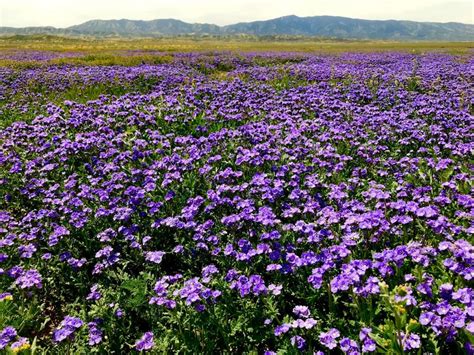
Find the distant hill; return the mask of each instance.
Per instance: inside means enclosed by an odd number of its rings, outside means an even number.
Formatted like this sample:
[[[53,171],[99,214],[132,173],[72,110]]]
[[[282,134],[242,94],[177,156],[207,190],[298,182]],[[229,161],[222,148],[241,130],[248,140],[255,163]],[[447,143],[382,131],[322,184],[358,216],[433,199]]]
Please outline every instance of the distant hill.
[[[210,24],[192,24],[173,19],[160,19],[148,21],[120,19],[122,20],[94,20],[88,21],[82,24],[69,27],[68,30],[84,34],[103,35],[135,36],[160,35],[198,34],[213,34],[217,35],[221,33],[221,29],[219,26]]]
[[[316,36],[324,36],[341,38],[372,39],[413,40],[474,40],[474,25],[455,23],[439,23],[404,21],[390,20],[381,21],[377,20],[366,20],[329,16],[302,17],[292,16],[287,16],[270,20],[236,24],[224,27],[226,33],[242,33],[260,35],[274,35],[278,34]]]
[[[474,41],[474,25],[458,23],[443,23],[390,20],[367,20],[330,16],[299,17],[295,16],[287,16],[269,20],[234,24],[226,26],[219,26],[211,24],[188,23],[174,19],[160,19],[148,21],[122,19],[118,20],[93,20],[77,25],[66,28],[42,27],[28,27],[24,28],[0,27],[0,35],[27,35],[34,34],[105,36],[142,37],[155,36],[192,35],[237,35],[242,34],[259,36],[278,35],[314,36],[350,39],[416,40],[473,41]]]
[[[64,35],[69,34],[73,35],[74,33],[65,29],[61,29],[49,26],[42,27],[26,27],[22,28],[8,27],[0,27],[0,35],[33,35],[37,34],[58,35]]]

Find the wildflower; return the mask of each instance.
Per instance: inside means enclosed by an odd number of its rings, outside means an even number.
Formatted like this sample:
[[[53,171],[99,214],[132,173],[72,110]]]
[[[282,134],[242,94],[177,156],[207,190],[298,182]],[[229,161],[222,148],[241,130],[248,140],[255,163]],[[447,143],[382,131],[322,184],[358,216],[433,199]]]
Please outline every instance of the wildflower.
[[[15,354],[22,351],[27,350],[31,347],[31,346],[28,339],[24,337],[22,337],[12,344],[11,345],[11,349]]]
[[[135,345],[136,350],[141,351],[149,350],[152,349],[155,344],[153,338],[153,333],[151,332],[147,332],[135,343],[134,347]]]
[[[0,333],[0,349],[4,349],[10,342],[14,340],[17,335],[16,329],[10,326],[5,327]]]
[[[99,285],[97,283],[90,288],[90,291],[87,297],[86,298],[87,300],[91,300],[95,301],[100,299],[102,296],[98,289],[99,287]]]
[[[98,321],[88,322],[89,334],[89,345],[92,346],[99,344],[102,340],[102,332],[99,327],[98,325]]]
[[[13,299],[13,297],[11,293],[7,292],[3,293],[1,293],[0,296],[0,302],[5,301],[12,301]]]
[[[291,341],[291,344],[301,350],[305,348],[306,344],[306,343],[305,339],[300,336],[293,336],[290,341]]]
[[[53,332],[53,341],[57,342],[61,342],[68,338],[71,338],[76,331],[83,326],[83,321],[79,318],[70,316],[66,316],[61,323],[59,328]]]
[[[320,333],[319,338],[320,342],[325,346],[331,350],[337,347],[337,343],[336,339],[340,336],[340,332],[337,329],[333,328],[329,330],[330,331]]]
[[[25,272],[20,276],[17,278],[15,283],[22,289],[34,287],[38,288],[42,288],[42,278],[40,274],[37,270],[32,269]]]
[[[295,306],[293,309],[293,313],[297,316],[305,318],[307,318],[310,316],[310,312],[308,308],[309,307],[303,306]]]
[[[275,336],[279,336],[286,333],[290,330],[290,326],[287,324],[283,324],[281,325],[276,327],[274,331]]]
[[[145,260],[150,261],[156,264],[160,264],[164,255],[165,255],[165,252],[159,251],[153,251],[151,252],[146,252],[145,255]]]
[[[402,332],[401,334],[403,349],[406,351],[414,350],[415,349],[419,349],[421,345],[421,341],[419,335],[413,333],[407,334],[406,334]]]

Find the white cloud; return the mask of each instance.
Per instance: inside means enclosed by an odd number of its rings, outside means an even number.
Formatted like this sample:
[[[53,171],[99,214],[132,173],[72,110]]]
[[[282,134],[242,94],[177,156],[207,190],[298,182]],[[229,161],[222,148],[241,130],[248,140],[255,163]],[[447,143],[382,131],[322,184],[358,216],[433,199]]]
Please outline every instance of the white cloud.
[[[473,6],[471,1],[446,2],[446,0],[400,0],[396,1],[380,0],[291,0],[225,0],[82,0],[0,0],[0,26],[37,26],[50,25],[62,27],[80,23],[92,19],[114,19],[121,18],[138,19],[175,18],[191,22],[207,22],[221,25],[243,21],[262,20],[292,14],[301,16],[332,15],[372,19],[401,19],[448,22],[453,21],[473,23]]]

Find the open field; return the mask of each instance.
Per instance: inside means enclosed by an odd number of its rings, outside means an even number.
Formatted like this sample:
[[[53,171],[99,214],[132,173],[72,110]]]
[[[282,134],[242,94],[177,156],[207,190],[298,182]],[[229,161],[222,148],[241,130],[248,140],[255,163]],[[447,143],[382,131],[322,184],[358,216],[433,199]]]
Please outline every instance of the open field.
[[[225,39],[196,37],[143,39],[87,39],[47,36],[15,36],[13,37],[0,37],[0,52],[7,53],[14,51],[49,51],[67,53],[74,53],[84,58],[54,60],[53,63],[63,63],[68,62],[87,65],[103,64],[135,65],[143,61],[152,63],[153,59],[148,53],[158,51],[163,53],[184,52],[209,52],[209,50],[239,52],[308,52],[325,53],[364,52],[407,52],[419,54],[429,52],[442,52],[452,54],[468,54],[474,52],[474,42],[423,42],[359,41],[329,40],[325,39],[289,38],[277,40],[256,38],[237,38],[233,37]],[[0,57],[0,65],[14,65],[19,63]],[[123,55],[123,52],[137,51],[136,55],[132,58]]]
[[[135,352],[197,354],[397,354],[406,353],[461,354],[474,352],[474,177],[474,56],[471,43],[422,43],[340,42],[160,39],[156,40],[78,40],[55,38],[0,39],[0,351],[43,354],[121,354]]]

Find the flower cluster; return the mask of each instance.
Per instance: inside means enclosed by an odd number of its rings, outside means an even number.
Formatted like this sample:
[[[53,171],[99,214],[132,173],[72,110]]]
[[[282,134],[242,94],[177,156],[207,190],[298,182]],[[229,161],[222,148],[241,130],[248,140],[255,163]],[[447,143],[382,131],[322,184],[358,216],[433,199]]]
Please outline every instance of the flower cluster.
[[[349,354],[377,352],[459,353],[473,348],[474,308],[474,217],[472,162],[468,159],[473,152],[474,62],[471,55],[387,53],[345,53],[336,56],[296,53],[174,53],[161,65],[162,53],[149,53],[156,63],[131,66],[52,65],[48,60],[78,53],[3,53],[3,57],[42,61],[41,65],[0,68],[0,154],[0,312],[2,316],[1,349],[26,350],[35,335],[38,352],[117,353],[148,350],[175,353],[242,353],[343,352]]]
[[[56,342],[61,342],[67,339],[71,339],[76,331],[84,325],[83,321],[79,318],[70,316],[66,316],[62,322],[61,321],[60,327],[53,332],[53,340]]]

